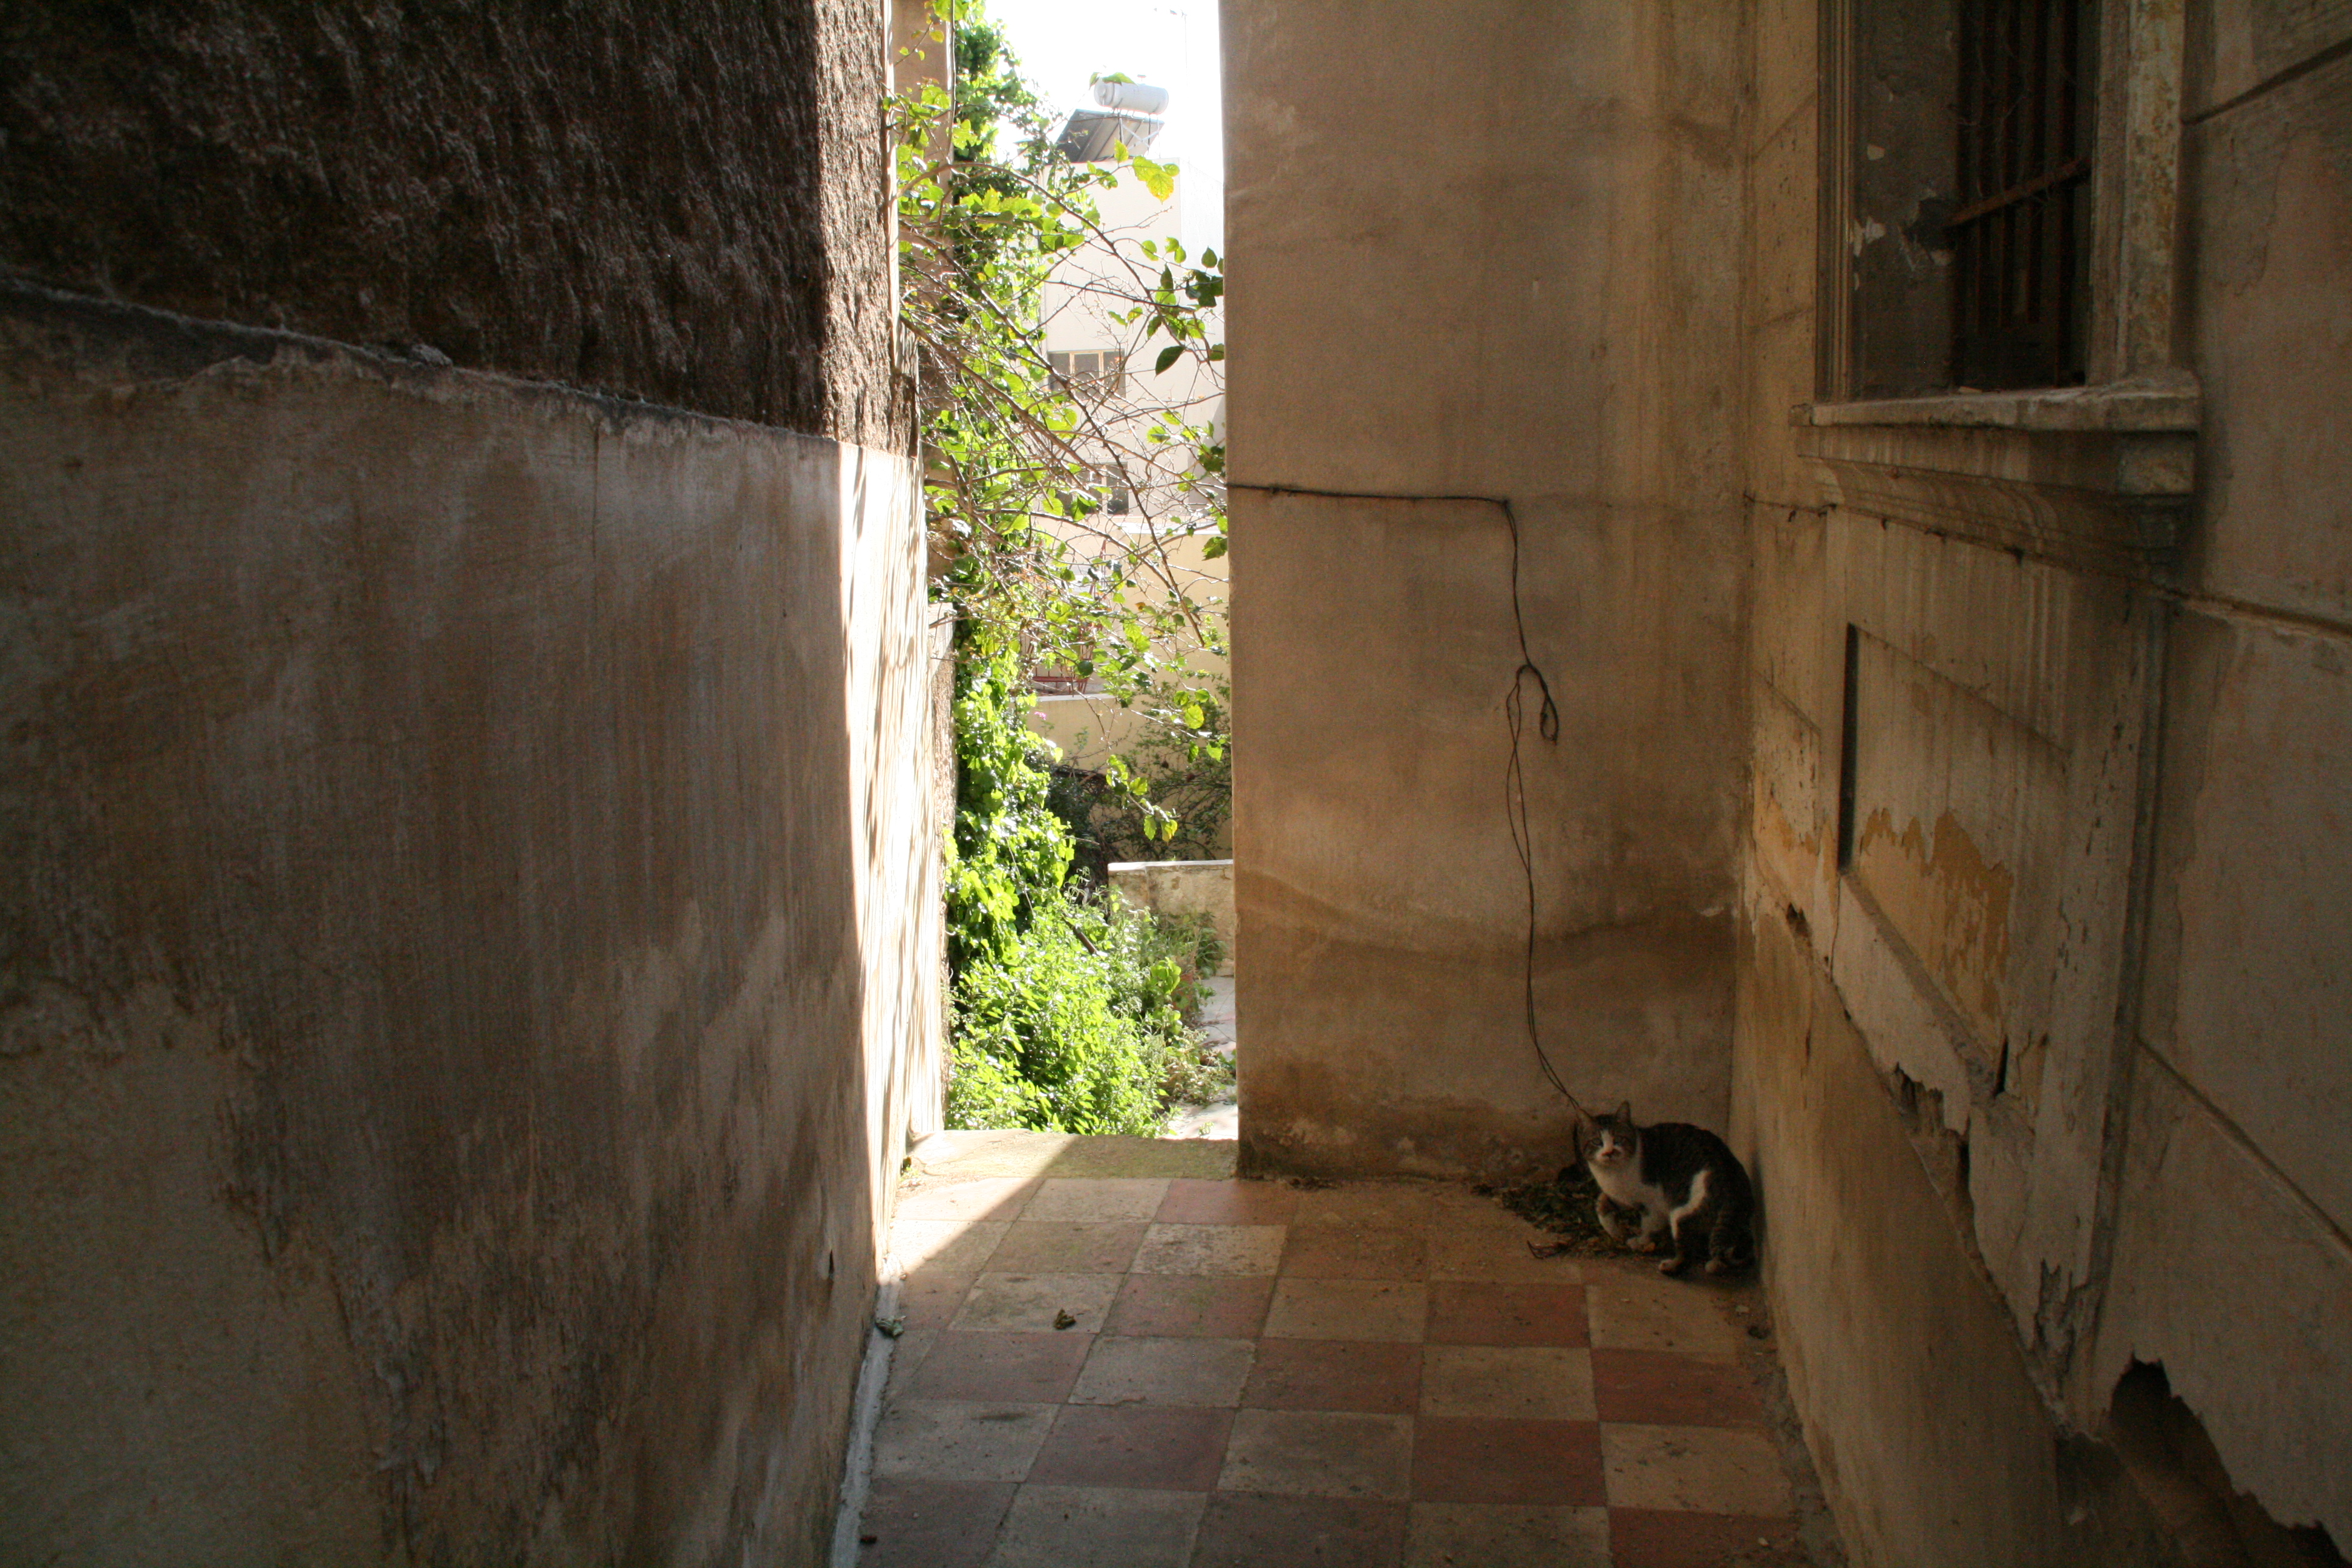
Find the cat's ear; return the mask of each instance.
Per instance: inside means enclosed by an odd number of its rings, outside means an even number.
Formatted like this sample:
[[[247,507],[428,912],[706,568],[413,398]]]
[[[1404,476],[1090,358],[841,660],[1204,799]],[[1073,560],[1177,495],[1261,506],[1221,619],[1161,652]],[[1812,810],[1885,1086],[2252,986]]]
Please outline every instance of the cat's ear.
[[[1633,1125],[1633,1120],[1630,1104],[1630,1100],[1622,1101],[1615,1113],[1614,1120],[1628,1125]]]

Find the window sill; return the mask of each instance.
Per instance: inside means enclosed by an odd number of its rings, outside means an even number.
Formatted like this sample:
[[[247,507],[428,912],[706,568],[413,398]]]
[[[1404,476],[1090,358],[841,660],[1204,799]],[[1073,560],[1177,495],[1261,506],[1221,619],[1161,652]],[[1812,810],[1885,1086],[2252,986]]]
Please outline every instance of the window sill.
[[[2200,393],[2186,374],[2076,388],[1814,405],[1795,409],[1799,450],[1820,464],[1831,496],[1845,510],[2078,567],[2160,581],[2171,575],[2195,483]]]
[[[1910,398],[1814,404],[1797,408],[1797,424],[1813,426],[1920,426],[2115,434],[2196,432],[2201,415],[2201,393],[2194,378],[2184,374],[2089,386],[2015,392],[1950,394]]]

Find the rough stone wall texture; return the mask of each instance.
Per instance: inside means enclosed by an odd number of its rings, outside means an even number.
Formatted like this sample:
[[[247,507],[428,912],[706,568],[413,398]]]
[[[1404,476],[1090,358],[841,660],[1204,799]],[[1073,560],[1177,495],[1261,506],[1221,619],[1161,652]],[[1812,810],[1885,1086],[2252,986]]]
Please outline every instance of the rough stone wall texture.
[[[0,10],[0,261],[14,275],[120,301],[410,353],[419,343],[458,363],[901,450],[909,437],[908,410],[893,363],[879,18],[863,0],[702,0],[684,5],[601,0],[271,5],[239,0],[99,5],[31,0]]]
[[[836,442],[13,290],[0,324],[0,1562],[820,1562],[874,1276],[875,1209],[898,1162],[893,1138],[935,1075],[937,960],[920,564],[905,461]]]
[[[1751,36],[1755,128],[1744,155],[1752,227],[1746,271],[1750,759],[1735,1062],[1735,1143],[1758,1167],[1770,1279],[1797,1400],[1856,1561],[1907,1564],[2173,1561],[2178,1541],[2147,1534],[2154,1492],[2109,1449],[2111,1397],[2133,1361],[2159,1363],[2239,1489],[2279,1520],[2352,1534],[2341,1455],[2352,1438],[2352,1371],[2339,1330],[2352,1275],[2338,1143],[2349,1104],[2343,954],[2352,947],[2352,542],[2337,412],[2352,394],[2352,9],[2221,0],[2188,7],[2178,361],[2202,386],[2194,504],[2147,522],[2178,529],[2178,552],[2119,563],[2076,488],[2004,489],[1998,476],[2054,475],[2089,447],[2016,436],[1872,437],[1912,471],[1951,466],[1937,486],[1864,488],[1785,413],[1814,395],[1817,7],[1795,0],[1761,6]],[[1840,863],[1841,793],[1851,789],[1855,845]],[[2003,536],[2000,517],[2032,513],[2041,534]]]
[[[1742,740],[1738,684],[1741,525],[1736,439],[1740,188],[1733,134],[1742,102],[1738,8],[1713,5],[1243,5],[1225,14],[1235,690],[1242,1142],[1253,1162],[1310,1171],[1554,1169],[1568,1152],[1570,1113],[1538,1072],[1524,1024],[1527,893],[1505,809],[1510,743],[1503,706],[1520,660],[1513,600],[1561,712],[1558,743],[1538,735],[1534,681],[1520,755],[1535,839],[1537,1008],[1559,1071],[1580,1094],[1651,1116],[1723,1123],[1730,1026],[1733,867]]]

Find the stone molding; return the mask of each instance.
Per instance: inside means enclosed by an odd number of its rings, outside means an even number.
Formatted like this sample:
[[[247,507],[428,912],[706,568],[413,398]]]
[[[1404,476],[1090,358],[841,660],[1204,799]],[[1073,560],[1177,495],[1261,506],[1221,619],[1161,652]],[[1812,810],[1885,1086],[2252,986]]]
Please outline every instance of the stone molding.
[[[1798,451],[1819,465],[1828,500],[1846,509],[2090,572],[2161,583],[2172,579],[2196,484],[2200,394],[2192,377],[2175,374],[2093,387],[1801,405],[1792,413]]]

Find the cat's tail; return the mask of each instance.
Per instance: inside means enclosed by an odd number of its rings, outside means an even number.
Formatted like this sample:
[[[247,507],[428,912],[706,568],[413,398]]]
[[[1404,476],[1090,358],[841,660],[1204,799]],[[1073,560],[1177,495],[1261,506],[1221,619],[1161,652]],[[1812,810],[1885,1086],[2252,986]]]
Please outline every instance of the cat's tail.
[[[1752,1205],[1728,1194],[1715,1213],[1709,1237],[1709,1258],[1716,1272],[1750,1268],[1756,1260],[1751,1220]]]

